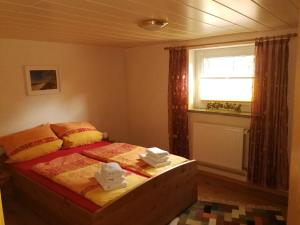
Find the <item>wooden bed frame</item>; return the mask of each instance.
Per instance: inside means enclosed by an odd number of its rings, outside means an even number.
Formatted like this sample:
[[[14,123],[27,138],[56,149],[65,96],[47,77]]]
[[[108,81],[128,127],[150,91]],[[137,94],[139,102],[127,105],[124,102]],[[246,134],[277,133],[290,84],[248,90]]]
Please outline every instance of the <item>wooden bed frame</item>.
[[[174,218],[197,200],[197,187],[196,180],[197,166],[195,161],[191,160],[177,166],[161,174],[150,179],[146,182],[121,197],[112,203],[92,213],[84,209],[65,198],[37,183],[13,169],[11,169],[13,185],[17,200],[23,201],[25,205],[30,207],[49,224],[62,225],[166,225]]]

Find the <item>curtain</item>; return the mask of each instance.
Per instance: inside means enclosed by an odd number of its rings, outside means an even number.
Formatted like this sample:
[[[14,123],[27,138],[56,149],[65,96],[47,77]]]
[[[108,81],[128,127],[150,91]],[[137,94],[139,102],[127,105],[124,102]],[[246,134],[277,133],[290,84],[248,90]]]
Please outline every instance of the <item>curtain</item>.
[[[168,105],[169,127],[169,141],[170,151],[175,154],[185,157],[189,158],[188,128],[188,76],[187,78],[188,70],[187,68],[188,64],[188,54],[187,49],[181,48],[173,48],[169,50],[169,72],[168,95]]]
[[[248,166],[248,178],[251,182],[271,188],[284,189],[288,189],[288,180],[289,174],[287,141],[288,139],[288,117],[287,96],[288,74],[289,39],[274,39],[268,40],[258,39],[255,44],[255,74],[252,104],[252,115],[250,129],[249,161]]]

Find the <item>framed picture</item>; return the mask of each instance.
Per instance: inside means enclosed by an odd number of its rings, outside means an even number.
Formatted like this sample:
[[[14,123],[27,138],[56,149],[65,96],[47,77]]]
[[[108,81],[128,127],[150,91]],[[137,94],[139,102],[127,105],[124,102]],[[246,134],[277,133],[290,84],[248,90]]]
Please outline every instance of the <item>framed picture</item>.
[[[49,66],[25,66],[26,84],[27,90],[27,94],[30,95],[34,95],[47,94],[56,93],[60,91],[60,83],[58,69],[57,67]]]

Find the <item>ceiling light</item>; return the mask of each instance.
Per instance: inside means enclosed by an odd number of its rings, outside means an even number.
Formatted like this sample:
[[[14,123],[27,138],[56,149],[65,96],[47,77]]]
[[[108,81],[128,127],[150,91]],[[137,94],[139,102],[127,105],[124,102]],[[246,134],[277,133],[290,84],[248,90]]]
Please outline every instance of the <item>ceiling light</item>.
[[[155,31],[159,30],[168,25],[168,22],[166,20],[156,19],[146,19],[148,20],[144,20],[139,23],[139,26],[144,29],[151,31]]]

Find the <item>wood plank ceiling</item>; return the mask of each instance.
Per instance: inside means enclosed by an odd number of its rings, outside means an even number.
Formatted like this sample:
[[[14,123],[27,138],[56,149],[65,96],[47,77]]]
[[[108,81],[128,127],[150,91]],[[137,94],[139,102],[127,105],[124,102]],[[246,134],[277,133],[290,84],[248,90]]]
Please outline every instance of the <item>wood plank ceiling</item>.
[[[188,40],[212,36],[245,32],[250,32],[291,28],[296,28],[300,6],[299,0],[0,0],[0,38],[7,38],[37,40],[65,42],[124,47],[128,47],[170,41]],[[150,18],[166,19],[170,24],[161,31],[148,31],[136,26],[141,20]]]

